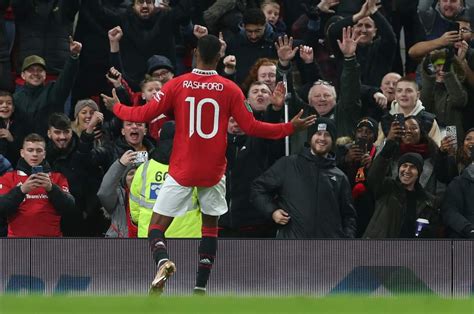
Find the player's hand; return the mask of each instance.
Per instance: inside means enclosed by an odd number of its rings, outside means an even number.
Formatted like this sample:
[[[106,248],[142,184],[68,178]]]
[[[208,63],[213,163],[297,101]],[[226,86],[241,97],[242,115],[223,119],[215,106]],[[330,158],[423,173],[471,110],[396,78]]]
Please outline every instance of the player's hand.
[[[282,209],[276,209],[272,214],[272,219],[273,219],[275,223],[282,225],[286,225],[289,221],[291,217],[290,217],[288,213]]]
[[[303,114],[303,109],[301,109],[299,113],[292,118],[290,122],[291,122],[296,133],[303,130],[314,124],[316,120],[316,115],[311,115],[305,118],[301,118]]]
[[[102,99],[104,104],[108,110],[113,111],[113,107],[116,106],[114,105],[120,103],[120,101],[116,93],[115,87],[113,90],[112,88],[112,97],[108,96],[104,94],[101,94]]]

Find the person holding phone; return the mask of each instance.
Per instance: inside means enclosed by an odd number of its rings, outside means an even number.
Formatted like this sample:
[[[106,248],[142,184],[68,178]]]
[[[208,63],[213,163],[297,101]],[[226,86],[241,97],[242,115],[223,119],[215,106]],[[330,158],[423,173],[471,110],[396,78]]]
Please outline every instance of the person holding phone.
[[[396,83],[395,94],[395,99],[391,104],[387,113],[383,115],[379,125],[379,132],[378,137],[375,143],[378,146],[384,143],[386,137],[387,137],[395,118],[400,119],[400,116],[394,116],[397,114],[402,114],[406,118],[412,116],[416,116],[420,123],[420,126],[427,135],[439,146],[442,138],[440,130],[435,115],[427,111],[420,100],[420,93],[418,85],[414,80],[408,77],[403,77]],[[400,128],[403,129],[403,125],[399,122]]]
[[[456,130],[458,143],[460,144],[464,138],[463,117],[468,101],[468,91],[464,84],[466,74],[459,59],[455,57],[454,47],[441,50],[437,50],[428,55],[424,60],[421,68],[422,82],[423,87],[420,96],[421,100],[427,111],[431,112],[436,115],[437,122],[443,128],[450,126],[455,126]]]
[[[337,165],[347,176],[351,185],[354,204],[357,214],[357,230],[356,237],[361,237],[365,230],[369,222],[374,210],[373,205],[374,201],[371,194],[367,192],[367,174],[377,150],[374,142],[378,133],[378,122],[369,117],[364,117],[359,120],[355,128],[353,139],[350,139],[348,143],[344,145],[338,145],[336,154],[337,158]]]
[[[46,153],[46,146],[44,138],[37,134],[32,133],[25,137],[20,153],[21,157],[15,170],[8,172],[0,178],[0,213],[7,216],[8,226],[8,237],[62,237],[60,226],[61,215],[74,210],[75,201],[73,196],[69,193],[69,184],[62,173],[51,171],[49,164],[45,161]]]
[[[440,149],[436,144],[433,139],[428,136],[422,126],[422,122],[415,116],[404,117],[404,126],[402,127],[397,120],[393,121],[385,143],[380,149],[380,151],[387,145],[397,144],[391,152],[391,157],[392,161],[387,167],[387,171],[386,175],[396,180],[398,173],[398,163],[400,156],[406,153],[417,153],[423,158],[423,172],[420,176],[418,182],[425,190],[435,196],[441,197],[445,189],[445,185],[438,180],[438,172],[435,170],[443,166],[440,157]]]

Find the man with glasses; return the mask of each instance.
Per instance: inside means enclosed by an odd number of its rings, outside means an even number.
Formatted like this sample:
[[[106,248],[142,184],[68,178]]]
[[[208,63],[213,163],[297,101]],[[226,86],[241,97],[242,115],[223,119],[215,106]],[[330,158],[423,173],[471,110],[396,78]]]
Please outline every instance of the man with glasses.
[[[171,62],[167,57],[160,55],[154,55],[148,59],[147,66],[148,64],[148,69],[147,74],[155,78],[163,84],[163,85],[174,77],[175,73],[175,69]]]

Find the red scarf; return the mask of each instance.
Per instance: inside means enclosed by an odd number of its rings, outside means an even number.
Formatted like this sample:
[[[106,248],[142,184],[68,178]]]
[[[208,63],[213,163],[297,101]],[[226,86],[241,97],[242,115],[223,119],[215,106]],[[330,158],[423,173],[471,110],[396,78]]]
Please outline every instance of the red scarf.
[[[355,184],[352,190],[352,196],[354,200],[359,197],[365,193],[367,189],[364,183],[365,183],[366,180],[365,169],[364,167],[360,167],[357,171],[356,173],[355,180]],[[374,146],[372,146],[369,156],[370,156],[372,160],[375,154],[376,150]]]
[[[428,144],[423,143],[419,144],[408,144],[400,143],[400,156],[406,153],[412,152],[413,153],[417,153],[419,154],[425,159],[429,157],[429,151]]]

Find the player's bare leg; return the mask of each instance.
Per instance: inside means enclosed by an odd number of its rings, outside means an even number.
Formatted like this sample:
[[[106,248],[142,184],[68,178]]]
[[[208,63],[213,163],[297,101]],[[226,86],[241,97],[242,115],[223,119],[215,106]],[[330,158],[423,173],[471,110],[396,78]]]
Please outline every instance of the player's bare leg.
[[[176,269],[175,265],[169,258],[164,234],[167,229],[173,220],[173,217],[165,216],[154,212],[152,215],[149,227],[148,239],[155,263],[157,266],[157,271],[154,279],[151,284],[149,293],[155,295],[160,295],[163,293],[165,284],[169,277],[175,273]]]
[[[196,284],[194,290],[194,294],[200,295],[204,295],[206,292],[206,287],[214,261],[216,255],[217,247],[218,223],[218,216],[213,216],[202,214],[202,239],[201,239],[198,251],[199,255],[199,261],[197,274],[196,279]]]

